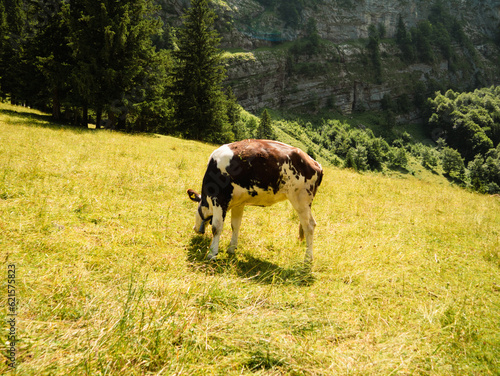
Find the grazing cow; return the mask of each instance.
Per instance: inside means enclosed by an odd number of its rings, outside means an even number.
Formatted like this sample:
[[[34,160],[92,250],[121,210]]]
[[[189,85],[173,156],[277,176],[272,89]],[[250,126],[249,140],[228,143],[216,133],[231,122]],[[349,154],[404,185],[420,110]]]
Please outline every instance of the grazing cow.
[[[201,195],[190,189],[187,192],[191,200],[199,203],[195,218],[196,222],[194,230],[198,233],[204,234],[206,223],[211,222],[213,237],[207,258],[211,260],[216,258],[225,217],[228,211],[232,210],[231,220],[232,236],[228,252],[233,253],[237,247],[237,240],[245,205],[266,206],[288,199],[298,213],[300,221],[299,232],[300,239],[306,238],[307,250],[305,256],[305,262],[311,262],[313,257],[313,234],[316,223],[311,212],[312,201],[322,180],[323,172],[321,165],[299,149],[276,141],[262,140],[245,140],[221,146],[211,154],[203,181]]]

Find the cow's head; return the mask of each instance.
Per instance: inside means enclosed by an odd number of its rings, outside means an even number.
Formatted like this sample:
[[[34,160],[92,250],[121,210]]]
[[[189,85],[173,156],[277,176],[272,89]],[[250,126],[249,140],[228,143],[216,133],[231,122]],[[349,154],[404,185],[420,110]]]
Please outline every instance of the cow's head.
[[[202,199],[201,195],[197,193],[192,189],[188,189],[187,193],[190,199],[198,203],[198,207],[195,216],[195,224],[194,231],[200,234],[205,234],[205,227],[207,223],[211,223],[213,214],[207,201]]]

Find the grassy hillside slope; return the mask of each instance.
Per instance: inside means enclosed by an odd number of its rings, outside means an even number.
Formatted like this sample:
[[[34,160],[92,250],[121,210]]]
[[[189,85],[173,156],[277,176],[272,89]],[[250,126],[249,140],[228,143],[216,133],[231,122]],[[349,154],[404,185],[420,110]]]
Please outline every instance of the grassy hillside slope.
[[[298,218],[286,201],[270,208],[246,208],[237,256],[210,263],[202,261],[211,238],[194,236],[194,206],[185,193],[187,188],[199,189],[207,160],[214,146],[166,137],[144,137],[104,131],[84,131],[52,125],[41,115],[1,104],[0,111],[0,197],[1,323],[7,324],[7,266],[16,265],[17,329],[17,375],[221,375],[259,374],[316,375],[431,374],[500,374],[500,199],[412,179],[398,179],[325,167],[325,177],[312,209],[318,224],[315,239],[315,261],[311,272],[301,266],[305,248],[298,240]],[[1,375],[7,371],[5,345],[6,331],[2,330]],[[221,246],[229,245],[230,226],[227,222]]]

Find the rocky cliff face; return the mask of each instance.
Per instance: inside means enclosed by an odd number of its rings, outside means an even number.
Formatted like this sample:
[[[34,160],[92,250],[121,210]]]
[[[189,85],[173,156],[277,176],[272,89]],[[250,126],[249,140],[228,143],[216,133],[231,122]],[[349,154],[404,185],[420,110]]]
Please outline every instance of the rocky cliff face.
[[[383,98],[388,96],[394,101],[402,99],[411,101],[424,88],[431,90],[443,87],[470,88],[483,85],[500,84],[500,50],[493,40],[500,37],[500,0],[451,0],[442,2],[444,9],[459,21],[472,42],[477,53],[473,56],[454,45],[458,59],[469,62],[465,64],[456,63],[451,69],[448,61],[437,54],[437,59],[431,64],[414,63],[409,65],[402,63],[401,52],[394,42],[399,16],[403,19],[408,29],[427,19],[435,2],[430,0],[311,0],[301,9],[296,24],[287,23],[280,14],[277,7],[270,8],[255,0],[214,0],[219,16],[217,27],[222,36],[222,46],[231,51],[237,49],[245,52],[227,53],[228,80],[242,106],[251,111],[258,112],[262,108],[316,110],[327,107],[346,113],[364,109],[379,109]],[[381,61],[381,78],[375,78],[366,45],[370,25],[383,26],[386,34],[380,45]],[[291,52],[291,47],[307,34],[307,22],[314,18],[318,34],[322,41],[320,53],[311,53],[307,51]],[[170,5],[170,23],[178,23],[183,7],[187,6],[188,0],[166,0]]]
[[[435,1],[429,0],[329,0],[309,1],[301,11],[298,23],[289,26],[276,12],[272,12],[256,0],[227,0],[215,2],[223,18],[230,21],[233,26],[229,32],[225,33],[225,45],[233,47],[257,47],[266,43],[265,33],[281,32],[284,39],[291,39],[299,37],[305,33],[304,28],[308,19],[313,18],[316,22],[320,37],[338,44],[351,40],[368,37],[368,26],[381,24],[385,26],[388,37],[394,37],[399,17],[403,18],[408,27],[415,26],[419,21],[427,19]],[[468,31],[474,34],[485,35],[491,38],[496,37],[500,21],[500,0],[448,0],[442,2],[444,9],[467,25]]]
[[[390,96],[394,102],[405,96],[412,100],[416,91],[421,90],[421,83],[430,78],[446,80],[448,75],[448,66],[446,62],[430,66],[423,64],[414,64],[401,69],[391,70],[398,67],[397,48],[391,45],[383,46],[386,56],[383,60],[387,63],[387,68],[383,68],[384,83],[376,83],[373,73],[366,58],[364,47],[350,44],[332,45],[317,55],[291,58],[284,47],[281,51],[273,50],[259,50],[251,52],[231,54],[228,59],[228,70],[229,82],[243,107],[251,112],[258,112],[263,107],[278,109],[299,109],[309,112],[314,112],[322,108],[334,109],[345,114],[358,110],[379,110],[384,96]]]

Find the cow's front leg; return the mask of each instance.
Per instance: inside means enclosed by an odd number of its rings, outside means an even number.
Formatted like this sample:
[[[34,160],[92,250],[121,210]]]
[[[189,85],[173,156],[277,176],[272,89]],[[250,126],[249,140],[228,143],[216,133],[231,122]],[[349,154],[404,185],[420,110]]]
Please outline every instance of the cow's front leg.
[[[207,257],[208,260],[215,260],[217,256],[218,252],[220,237],[223,229],[224,217],[223,209],[219,206],[213,206],[212,228],[213,238],[210,247],[210,251]]]
[[[232,208],[231,214],[231,218],[232,236],[231,241],[229,247],[227,251],[230,253],[234,253],[237,247],[238,239],[239,232],[242,220],[244,206],[240,206]]]

